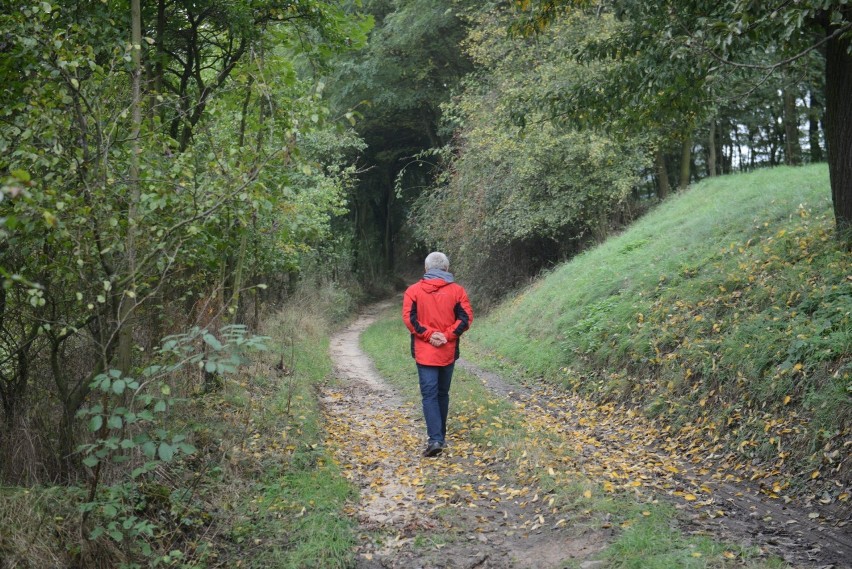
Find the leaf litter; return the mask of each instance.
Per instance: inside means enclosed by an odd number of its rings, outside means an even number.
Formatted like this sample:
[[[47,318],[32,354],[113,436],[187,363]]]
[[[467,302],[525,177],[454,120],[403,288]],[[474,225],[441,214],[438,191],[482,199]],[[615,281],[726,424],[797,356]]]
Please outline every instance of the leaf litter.
[[[780,556],[796,566],[845,568],[852,557],[852,540],[840,521],[794,508],[788,501],[770,497],[781,484],[751,486],[749,469],[731,469],[727,462],[709,460],[701,443],[683,444],[684,438],[662,436],[653,423],[615,405],[596,404],[552,388],[511,386],[495,375],[462,360],[461,367],[478,377],[497,397],[512,400],[515,414],[495,419],[472,402],[452,398],[450,446],[439,459],[425,459],[420,456],[424,443],[419,405],[405,401],[382,380],[358,345],[358,336],[386,305],[377,305],[332,340],[331,353],[341,382],[322,391],[328,442],[344,475],[360,489],[361,500],[348,506],[346,512],[359,521],[358,567],[562,567],[571,560],[583,567],[597,567],[595,557],[619,529],[604,516],[590,510],[566,511],[551,489],[577,485],[579,479],[595,481],[581,495],[628,493],[640,501],[670,500],[687,514],[687,532],[713,536]],[[482,440],[498,438],[506,432],[506,445],[492,445]],[[736,559],[737,555],[727,551],[724,558]]]

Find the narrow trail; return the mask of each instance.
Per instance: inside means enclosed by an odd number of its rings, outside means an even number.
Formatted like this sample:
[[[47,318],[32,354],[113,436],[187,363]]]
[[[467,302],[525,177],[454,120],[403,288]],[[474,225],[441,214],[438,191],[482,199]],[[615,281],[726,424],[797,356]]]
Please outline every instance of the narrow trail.
[[[408,403],[381,378],[359,346],[359,336],[391,302],[371,306],[349,327],[332,338],[331,353],[339,383],[322,391],[331,449],[346,476],[360,489],[361,501],[348,509],[360,526],[356,568],[558,568],[570,563],[583,569],[607,566],[595,558],[617,531],[608,524],[589,523],[592,517],[576,512],[564,515],[538,487],[536,471],[547,469],[557,485],[585,477],[603,486],[604,492],[632,492],[641,500],[668,499],[686,513],[683,531],[752,546],[781,557],[796,568],[842,569],[852,567],[852,538],[846,529],[815,522],[810,512],[775,502],[746,486],[717,479],[671,449],[660,449],[650,429],[645,433],[636,417],[623,416],[610,407],[592,405],[578,398],[544,389],[510,385],[497,376],[461,359],[459,366],[479,380],[497,397],[512,401],[524,431],[528,437],[529,459],[510,458],[510,451],[474,443],[466,426],[476,418],[457,415],[447,451],[437,459],[422,459],[423,429],[419,405]]]
[[[424,441],[419,406],[403,402],[399,395],[382,380],[358,345],[358,336],[388,304],[371,306],[354,324],[331,339],[331,353],[341,385],[324,390],[322,399],[332,448],[343,471],[360,489],[362,500],[347,513],[358,519],[361,531],[356,568],[531,568],[542,569],[563,567],[567,560],[579,561],[584,568],[602,567],[598,561],[584,561],[601,550],[611,534],[611,530],[573,530],[562,523],[544,518],[544,502],[529,485],[504,481],[506,464],[501,450],[478,446],[460,434],[449,434],[449,448],[436,460],[421,457]],[[440,533],[442,541],[430,540],[430,533]]]

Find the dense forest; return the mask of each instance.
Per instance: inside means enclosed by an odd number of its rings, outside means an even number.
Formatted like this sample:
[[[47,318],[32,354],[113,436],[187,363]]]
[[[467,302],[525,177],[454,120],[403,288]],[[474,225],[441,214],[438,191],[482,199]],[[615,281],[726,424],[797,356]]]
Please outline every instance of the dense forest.
[[[140,492],[171,465],[197,457],[204,442],[176,417],[183,406],[208,404],[250,351],[270,348],[262,321],[305,290],[325,290],[332,298],[322,317],[339,322],[361,301],[391,291],[398,274],[410,278],[429,249],[445,250],[481,309],[496,305],[507,293],[623,228],[662,201],[702,178],[780,165],[828,162],[837,248],[849,248],[852,212],[852,6],[839,0],[804,0],[799,2],[563,0],[145,0],[85,2],[3,0],[0,15],[0,279],[0,486],[66,488],[85,530],[68,556],[81,567],[99,539],[127,543],[123,559],[167,559],[150,543],[157,521],[138,513],[115,518]]]

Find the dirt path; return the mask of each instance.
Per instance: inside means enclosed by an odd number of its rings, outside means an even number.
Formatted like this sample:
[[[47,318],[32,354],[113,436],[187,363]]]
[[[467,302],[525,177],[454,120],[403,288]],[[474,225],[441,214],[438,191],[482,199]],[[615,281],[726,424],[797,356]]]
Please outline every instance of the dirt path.
[[[330,443],[345,474],[360,488],[361,501],[348,512],[360,521],[357,568],[418,568],[557,568],[569,564],[583,569],[606,566],[593,558],[610,540],[615,529],[560,519],[556,508],[550,508],[532,480],[527,480],[501,450],[475,444],[462,429],[450,435],[450,448],[438,459],[422,459],[423,429],[419,406],[405,402],[375,371],[368,357],[358,347],[358,337],[390,303],[374,305],[353,324],[332,338],[331,351],[340,384],[323,392]],[[674,449],[660,450],[652,437],[635,428],[636,420],[559,393],[508,385],[498,376],[463,361],[459,364],[493,392],[514,402],[525,429],[542,434],[541,440],[553,441],[554,467],[568,478],[579,475],[597,481],[610,491],[630,491],[647,500],[664,497],[686,512],[684,532],[712,536],[781,556],[796,567],[841,569],[852,567],[852,538],[846,529],[813,519],[813,512],[772,501],[747,486],[728,482],[678,456]]]
[[[438,459],[421,458],[424,441],[419,407],[404,403],[397,393],[380,378],[366,355],[358,348],[358,336],[387,304],[374,305],[351,326],[331,339],[331,353],[341,385],[322,393],[331,442],[343,471],[361,490],[361,501],[350,513],[358,518],[361,530],[357,568],[555,568],[572,559],[586,569],[603,566],[598,562],[586,560],[605,546],[610,531],[577,531],[558,523],[543,524],[543,504],[532,487],[505,482],[505,460],[497,449],[480,448],[470,441],[450,434],[448,450]]]

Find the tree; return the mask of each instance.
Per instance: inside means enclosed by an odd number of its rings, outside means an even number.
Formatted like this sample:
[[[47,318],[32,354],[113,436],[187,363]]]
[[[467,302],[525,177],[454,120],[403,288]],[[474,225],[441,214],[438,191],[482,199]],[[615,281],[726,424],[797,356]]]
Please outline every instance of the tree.
[[[440,247],[452,255],[454,265],[471,283],[471,290],[483,304],[495,302],[513,286],[581,249],[586,242],[603,240],[625,211],[631,192],[648,161],[643,157],[644,139],[612,136],[596,127],[579,128],[577,121],[554,118],[540,105],[556,90],[602,73],[602,65],[585,66],[560,56],[591,29],[605,33],[610,22],[578,15],[559,22],[535,39],[515,39],[506,35],[506,13],[483,9],[476,20],[466,46],[477,71],[463,82],[460,94],[444,106],[445,126],[456,134],[442,153],[442,176],[418,198],[410,218],[419,238],[431,247]]]
[[[833,203],[838,237],[848,243],[852,234],[852,146],[852,108],[847,104],[852,90],[852,7],[843,1],[807,0],[799,2],[756,2],[749,0],[737,0],[730,4],[699,0],[675,0],[671,2],[629,1],[615,0],[611,5],[616,15],[635,22],[666,40],[672,60],[689,55],[692,61],[714,61],[714,66],[697,66],[696,85],[708,84],[718,72],[733,68],[744,68],[762,72],[766,78],[818,50],[824,53],[826,136]],[[529,32],[542,29],[565,11],[586,7],[591,3],[580,0],[542,0],[535,2],[515,2],[519,9],[518,29]],[[660,70],[639,58],[636,71],[657,74]],[[765,63],[763,59],[765,53],[775,54],[774,62]],[[643,102],[643,106],[655,105],[654,97]]]
[[[396,236],[403,230],[407,207],[418,189],[427,186],[430,174],[423,168],[409,168],[400,184],[412,190],[402,192],[402,200],[397,197],[397,177],[414,155],[426,149],[441,146],[446,142],[447,133],[440,131],[441,104],[447,101],[461,79],[473,68],[460,46],[467,33],[466,11],[473,2],[466,0],[374,0],[365,2],[363,8],[376,22],[366,49],[339,63],[331,84],[335,99],[334,105],[341,113],[355,111],[355,128],[368,145],[362,174],[350,208],[358,244],[359,265],[362,270],[382,274],[394,266]]]
[[[6,81],[0,96],[4,118],[0,125],[0,149],[2,242],[3,293],[0,297],[0,394],[5,423],[12,426],[32,415],[61,418],[46,436],[58,456],[41,457],[50,476],[72,477],[75,466],[75,414],[90,395],[93,378],[111,368],[124,373],[142,364],[165,330],[172,331],[198,318],[202,325],[213,324],[222,310],[223,282],[231,283],[230,298],[246,287],[243,274],[251,274],[253,286],[279,280],[298,268],[300,260],[327,240],[331,217],[341,212],[348,175],[340,149],[358,145],[357,139],[330,120],[318,74],[333,49],[348,49],[345,38],[359,42],[360,21],[343,20],[337,6],[319,1],[206,4],[162,1],[156,5],[168,25],[148,12],[127,9],[125,3],[93,3],[69,7],[42,1],[0,14],[3,42],[0,63]],[[15,444],[14,438],[3,438],[0,444]],[[235,263],[229,252],[240,251]]]

